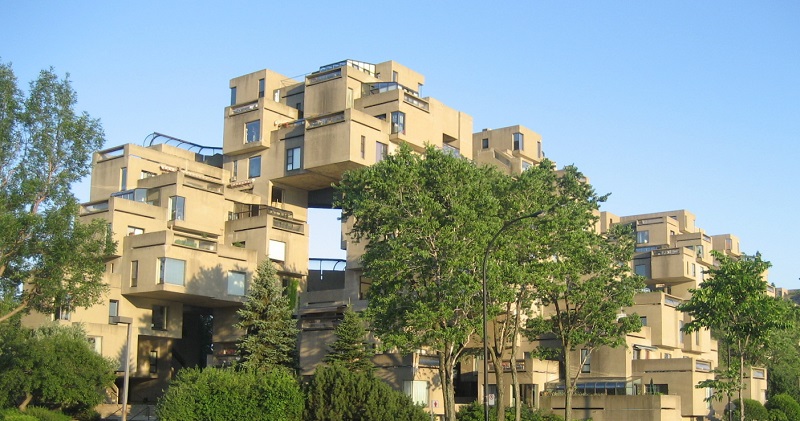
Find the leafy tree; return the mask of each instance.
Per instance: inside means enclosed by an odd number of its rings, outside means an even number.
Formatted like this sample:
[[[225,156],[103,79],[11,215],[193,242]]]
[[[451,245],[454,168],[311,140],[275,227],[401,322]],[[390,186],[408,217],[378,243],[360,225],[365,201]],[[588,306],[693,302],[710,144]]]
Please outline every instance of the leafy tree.
[[[306,388],[307,402],[305,416],[305,421],[392,421],[396,420],[425,421],[431,418],[420,406],[414,405],[410,397],[394,389],[368,371],[354,371],[338,361],[330,365],[317,368],[314,376]]]
[[[32,82],[26,99],[17,87],[16,78],[10,65],[0,63],[0,295],[13,302],[12,308],[0,315],[0,323],[21,312],[32,310],[48,313],[58,306],[87,307],[97,302],[106,288],[101,278],[105,267],[104,257],[112,245],[97,238],[104,238],[105,224],[101,219],[88,224],[78,223],[78,203],[68,187],[88,174],[91,153],[103,145],[103,132],[99,121],[85,113],[78,115],[74,110],[76,95],[68,78],[59,79],[52,68],[41,72],[37,80]]]
[[[202,369],[190,368],[181,370],[158,402],[156,413],[159,420],[166,421],[203,421],[207,420],[224,421],[252,420],[287,421],[301,421],[304,404],[302,391],[295,378],[284,369],[268,370],[260,372],[210,368]]]
[[[788,320],[792,326],[786,329],[772,332],[767,342],[768,346],[768,357],[765,362],[768,370],[768,391],[771,396],[782,394],[788,394],[796,400],[800,399],[800,356],[800,310],[800,306],[790,305]]]
[[[454,367],[467,345],[471,336],[482,324],[481,261],[490,234],[499,227],[498,209],[499,201],[494,197],[493,188],[505,178],[495,169],[478,167],[464,159],[457,158],[428,146],[422,155],[414,154],[409,146],[401,145],[399,151],[373,166],[345,173],[337,189],[340,196],[335,203],[342,208],[343,218],[353,218],[352,239],[367,242],[362,260],[365,275],[373,280],[366,314],[374,332],[385,345],[407,351],[424,347],[439,356],[439,371],[444,397],[445,420],[455,421]]]
[[[350,370],[355,371],[372,371],[374,366],[371,360],[374,353],[366,341],[367,330],[365,328],[362,320],[357,313],[348,308],[344,314],[344,318],[335,330],[336,339],[331,346],[331,352],[325,357],[324,361],[329,363],[338,362]]]
[[[461,406],[457,415],[458,421],[484,421],[484,411],[483,404],[477,401],[466,405]],[[563,421],[563,418],[557,415],[549,413],[540,409],[535,410],[527,407],[522,407],[520,419],[523,421]],[[497,412],[497,406],[490,408],[490,419],[495,419]],[[514,416],[514,412],[512,408],[508,408],[506,412],[506,416],[510,417]]]
[[[771,397],[765,406],[769,411],[776,410],[785,414],[786,418],[792,420],[800,420],[800,405],[790,394],[778,394]]]
[[[713,387],[717,398],[721,398],[721,393],[730,396],[734,393],[738,393],[739,402],[743,400],[742,391],[745,386],[745,369],[764,356],[771,333],[789,326],[789,309],[785,302],[766,295],[767,285],[762,276],[771,265],[758,254],[754,256],[743,256],[737,259],[716,251],[710,251],[719,264],[706,272],[711,275],[697,289],[689,290],[692,294],[691,299],[681,305],[679,309],[691,315],[694,320],[684,325],[683,330],[688,333],[695,332],[702,328],[710,328],[724,345],[728,346],[737,361],[726,368],[728,372],[712,380],[708,380],[698,383],[697,388]],[[740,420],[745,420],[748,408],[746,405],[738,414]]]
[[[597,195],[585,178],[575,167],[570,166],[558,173],[552,170],[547,173],[553,187],[551,205],[545,213],[535,220],[536,229],[530,230],[532,248],[527,252],[544,258],[531,259],[524,269],[528,272],[530,285],[536,292],[536,297],[545,310],[529,320],[526,333],[532,341],[552,333],[561,346],[557,350],[541,344],[537,350],[541,358],[556,357],[563,363],[566,399],[565,419],[571,420],[571,404],[576,382],[581,374],[580,368],[596,348],[604,346],[616,347],[625,345],[626,334],[640,330],[641,323],[637,314],[619,318],[620,308],[632,306],[635,293],[644,285],[640,278],[632,274],[628,265],[634,251],[634,239],[630,226],[619,224],[612,226],[607,233],[599,233],[597,229],[599,205],[608,197]],[[572,362],[572,353],[580,349],[586,351],[577,365]]]
[[[16,405],[23,411],[31,403],[60,406],[72,410],[80,410],[94,406],[102,402],[104,389],[111,386],[115,378],[115,363],[102,357],[90,346],[82,329],[76,326],[66,327],[55,325],[46,325],[34,330],[20,327],[3,329],[3,336],[0,342],[0,407]]]
[[[259,265],[251,282],[244,305],[238,312],[240,321],[235,325],[246,332],[237,345],[242,358],[240,365],[247,370],[263,371],[280,366],[294,369],[296,365],[296,344],[298,332],[288,299],[284,294],[272,262],[267,259]]]
[[[736,399],[734,402],[736,409],[730,411],[733,417],[745,420],[746,421],[761,421],[770,419],[770,415],[769,412],[761,402],[751,399],[744,399],[744,411],[740,411],[741,405],[739,405],[740,400]]]

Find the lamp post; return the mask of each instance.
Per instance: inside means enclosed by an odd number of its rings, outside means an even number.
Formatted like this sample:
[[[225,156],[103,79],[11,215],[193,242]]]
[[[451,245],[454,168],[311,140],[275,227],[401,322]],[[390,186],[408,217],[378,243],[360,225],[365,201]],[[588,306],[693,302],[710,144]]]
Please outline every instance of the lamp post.
[[[127,324],[127,331],[126,350],[124,358],[125,366],[123,383],[122,410],[122,421],[127,421],[127,415],[128,393],[130,373],[130,366],[129,362],[130,356],[130,348],[132,340],[132,324],[133,320],[131,317],[111,316],[110,321],[111,324]]]
[[[514,224],[524,219],[539,217],[544,211],[533,212],[534,213],[515,218],[505,223],[494,235],[486,247],[482,264],[482,279],[483,301],[483,354],[484,359],[483,370],[483,380],[484,420],[489,421],[488,379],[488,359],[489,355],[488,346],[488,296],[486,270],[488,257],[492,247],[501,233]],[[495,367],[496,377],[498,374],[498,368]]]

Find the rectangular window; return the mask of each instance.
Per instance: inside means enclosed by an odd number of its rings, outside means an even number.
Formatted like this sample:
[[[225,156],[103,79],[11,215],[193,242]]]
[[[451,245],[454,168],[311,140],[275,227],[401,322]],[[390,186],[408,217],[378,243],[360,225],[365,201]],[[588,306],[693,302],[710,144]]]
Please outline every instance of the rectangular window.
[[[155,305],[152,307],[151,322],[151,329],[156,330],[167,330],[167,306]]]
[[[278,261],[282,262],[285,261],[286,245],[284,242],[273,240],[269,240],[269,246],[268,257],[272,260]]]
[[[387,154],[388,154],[388,145],[380,142],[376,142],[376,163],[381,161],[386,158]]]
[[[580,361],[582,362],[581,371],[583,373],[587,373],[591,372],[591,355],[589,349],[580,349]]]
[[[185,220],[185,198],[180,196],[173,196],[169,198],[169,204],[170,220]]]
[[[696,276],[696,265],[697,264],[693,263],[691,265],[691,272],[692,276]]]
[[[391,125],[392,123],[391,132],[393,134],[405,134],[405,113],[399,111],[391,112]]]
[[[680,321],[679,324],[679,342],[680,344],[684,344],[684,333],[683,329],[685,324],[683,321]]]
[[[284,202],[284,190],[281,188],[273,186],[271,190],[271,202],[273,206],[283,204]]]
[[[528,170],[531,166],[531,164],[525,161],[522,161],[521,164],[522,170],[524,171]]]
[[[235,160],[231,163],[233,164],[232,169],[232,176],[235,180],[238,176],[238,160]]]
[[[489,140],[488,138],[484,138],[483,140],[482,138],[481,145],[482,149],[488,149],[489,147]]]
[[[228,284],[227,291],[228,295],[245,296],[245,272],[233,271],[228,271]]]
[[[261,127],[260,120],[254,120],[256,121],[247,122],[245,126],[246,139],[246,143],[256,142],[261,140]]]
[[[636,264],[634,267],[634,271],[636,275],[642,276],[645,277],[647,276],[646,265],[644,264]]]
[[[140,235],[144,233],[144,229],[136,227],[131,226],[127,226],[127,235],[130,236],[136,235]]]
[[[261,78],[263,79],[259,79],[259,87],[258,98],[263,98],[265,93],[265,79]]]
[[[158,351],[156,350],[151,350],[149,354],[149,373],[152,374],[157,374],[158,370]]]
[[[729,239],[725,239],[725,250],[730,251],[732,248],[732,239],[728,238]]]
[[[645,316],[640,316],[640,320],[642,327],[647,326],[647,317]]]
[[[131,261],[131,265],[130,284],[131,287],[137,287],[138,285],[138,275],[139,269],[138,260],[133,260],[135,261]]]
[[[542,156],[542,146],[541,142],[537,142],[537,157],[541,158]]]
[[[185,261],[181,260],[163,257],[159,259],[159,283],[162,284],[184,285],[185,277]]]
[[[302,119],[304,116],[303,106],[301,102],[297,102],[295,106],[295,107],[298,111],[298,119]]]
[[[522,133],[516,132],[518,133],[513,133],[512,137],[513,139],[513,150],[523,150],[524,148],[524,136]]]
[[[230,105],[232,106],[236,104],[237,87],[231,87],[230,90]]]
[[[286,159],[286,170],[288,171],[297,170],[301,168],[301,147],[294,147],[296,148],[291,148],[287,150]]]
[[[372,286],[372,282],[371,278],[360,276],[359,299],[361,300],[365,300],[368,298],[369,290]]]
[[[261,155],[249,158],[248,169],[248,178],[256,178],[261,176]]]
[[[428,382],[423,380],[414,380],[410,381],[403,381],[404,392],[407,396],[411,397],[412,401],[417,405],[428,406],[429,402],[428,397]]]
[[[149,171],[142,170],[140,174],[140,179],[144,179],[153,177],[157,176],[157,174]]]
[[[365,147],[366,137],[362,135],[361,137],[360,148],[361,159],[365,158]]]
[[[354,103],[354,92],[352,88],[347,88],[346,104],[346,108],[352,108]]]
[[[645,244],[649,243],[649,231],[644,230],[646,231],[637,231],[636,233],[637,239],[637,243],[640,244]]]
[[[640,360],[641,358],[641,350],[637,348],[634,348],[633,351],[633,355],[632,359],[635,360]]]
[[[119,316],[119,301],[117,300],[110,300],[109,303],[109,322],[111,322],[112,318]]]
[[[120,191],[123,191],[127,190],[127,167],[122,167],[120,173]]]
[[[280,89],[277,89],[273,91],[273,101],[276,102],[280,102]]]
[[[398,80],[398,72],[396,71],[392,71],[392,82],[397,82]]]

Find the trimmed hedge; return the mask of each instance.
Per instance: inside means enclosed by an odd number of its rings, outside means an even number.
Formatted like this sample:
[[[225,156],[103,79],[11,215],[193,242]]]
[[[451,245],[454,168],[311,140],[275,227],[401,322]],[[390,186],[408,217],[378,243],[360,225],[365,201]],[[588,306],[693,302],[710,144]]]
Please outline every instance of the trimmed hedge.
[[[277,369],[257,373],[227,369],[208,368],[203,370],[197,369],[182,369],[157,404],[156,414],[161,421],[237,421],[241,420],[300,421],[304,404],[303,394],[295,378],[285,370]]]

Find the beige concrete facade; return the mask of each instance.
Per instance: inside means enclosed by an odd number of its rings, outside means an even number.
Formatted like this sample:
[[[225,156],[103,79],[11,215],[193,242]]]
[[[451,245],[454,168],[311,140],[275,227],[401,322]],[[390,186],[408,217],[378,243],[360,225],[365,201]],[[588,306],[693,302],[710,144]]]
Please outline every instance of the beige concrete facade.
[[[129,144],[97,152],[93,160],[90,201],[81,207],[83,219],[105,218],[118,251],[109,257],[106,281],[110,289],[102,304],[90,308],[59,312],[60,323],[83,323],[101,354],[123,361],[126,326],[109,324],[110,314],[134,318],[132,403],[155,399],[177,370],[187,366],[226,365],[237,359],[235,344],[241,333],[232,326],[257,263],[268,259],[275,263],[293,301],[301,333],[298,341],[301,375],[311,375],[334,339],[333,330],[348,305],[359,311],[366,307],[371,281],[363,276],[360,261],[364,246],[341,239],[347,254],[344,261],[309,261],[307,211],[311,207],[331,207],[332,185],[345,171],[373,165],[405,142],[420,152],[428,144],[514,175],[544,160],[541,135],[518,125],[473,133],[472,117],[421,94],[424,76],[394,61],[373,64],[345,59],[294,79],[266,69],[230,79],[231,101],[224,106],[222,148],[206,148],[155,133],[147,147]],[[695,226],[695,216],[683,210],[621,217],[603,211],[598,228],[601,232],[618,223],[635,224],[639,244],[631,267],[646,278],[648,289],[637,295],[635,305],[623,311],[640,315],[646,327],[627,338],[627,348],[596,350],[579,384],[581,414],[596,420],[687,420],[710,415],[705,391],[693,387],[698,381],[710,378],[717,363],[717,345],[707,331],[684,336],[679,329],[689,319],[675,309],[703,279],[703,269],[712,264],[710,249],[740,256],[739,240],[731,235],[710,236]],[[444,410],[436,357],[421,350],[410,355],[387,353],[376,356],[377,374],[437,414]],[[536,344],[521,341],[519,355],[504,362],[502,371],[511,396],[511,364],[519,371],[523,403],[538,407],[563,409],[563,400],[558,395],[559,363],[534,359],[530,352]],[[483,398],[481,361],[468,356],[460,364],[456,380],[458,404]],[[767,373],[757,367],[750,375],[752,396],[763,401]],[[31,325],[54,319],[52,315],[34,314],[25,319]],[[489,382],[495,385],[497,372],[491,370]],[[582,352],[576,349],[573,361],[578,361]],[[342,232],[350,231],[343,221]]]

